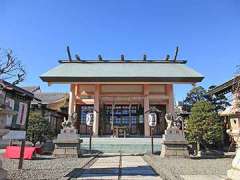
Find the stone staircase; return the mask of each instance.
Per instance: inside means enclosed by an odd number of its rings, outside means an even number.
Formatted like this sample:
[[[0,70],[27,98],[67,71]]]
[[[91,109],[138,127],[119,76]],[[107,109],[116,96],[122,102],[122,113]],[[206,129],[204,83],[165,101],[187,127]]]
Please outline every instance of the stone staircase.
[[[103,137],[93,137],[92,140],[92,150],[96,152],[109,153],[118,153],[120,150],[122,153],[133,154],[140,154],[151,153],[151,138],[144,138],[146,137],[138,138],[123,138]],[[82,153],[87,153],[89,149],[89,137],[82,137],[80,138],[84,141],[81,145],[81,149]],[[154,138],[154,152],[159,152],[160,150],[162,139],[158,137],[159,138]]]

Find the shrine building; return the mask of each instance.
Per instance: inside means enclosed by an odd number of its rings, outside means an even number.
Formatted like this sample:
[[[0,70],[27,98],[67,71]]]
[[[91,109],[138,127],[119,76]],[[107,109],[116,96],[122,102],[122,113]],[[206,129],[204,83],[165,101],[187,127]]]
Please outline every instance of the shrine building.
[[[100,55],[98,60],[82,60],[76,55],[77,60],[73,60],[69,53],[69,60],[60,60],[59,65],[40,76],[41,79],[49,84],[70,84],[69,101],[69,108],[68,113],[70,115],[76,112],[78,116],[75,126],[80,134],[84,135],[89,133],[89,129],[86,125],[86,113],[90,112],[94,113],[93,136],[108,136],[113,134],[114,127],[125,127],[129,136],[150,136],[150,130],[147,119],[150,107],[156,108],[162,112],[157,114],[157,125],[154,131],[156,135],[164,133],[166,126],[166,122],[164,117],[165,113],[174,111],[174,84],[193,84],[202,81],[204,77],[200,74],[186,65],[187,61],[174,59],[172,60],[147,60],[145,55],[143,60],[125,60],[123,54],[120,60],[103,60]]]

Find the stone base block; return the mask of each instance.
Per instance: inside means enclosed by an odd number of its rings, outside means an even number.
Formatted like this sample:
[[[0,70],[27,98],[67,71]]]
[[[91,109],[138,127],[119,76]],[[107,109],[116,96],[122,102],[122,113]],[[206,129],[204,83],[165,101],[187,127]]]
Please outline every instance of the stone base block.
[[[227,177],[232,180],[239,180],[240,176],[240,170],[238,169],[231,169],[227,171]]]
[[[189,154],[186,144],[162,144],[162,147],[160,157],[164,157],[162,158],[168,157],[185,158],[189,158]]]
[[[186,140],[183,131],[178,129],[177,127],[173,127],[166,130],[165,129],[165,133],[163,136],[163,140],[161,152],[160,156],[163,157],[174,157],[187,158],[189,157],[189,153],[187,147],[188,142]]]
[[[58,139],[54,141],[55,147],[55,148],[53,152],[53,156],[58,157],[72,157],[76,158],[80,156],[80,143],[83,141],[79,139],[77,140],[70,140],[62,139],[60,140]]]

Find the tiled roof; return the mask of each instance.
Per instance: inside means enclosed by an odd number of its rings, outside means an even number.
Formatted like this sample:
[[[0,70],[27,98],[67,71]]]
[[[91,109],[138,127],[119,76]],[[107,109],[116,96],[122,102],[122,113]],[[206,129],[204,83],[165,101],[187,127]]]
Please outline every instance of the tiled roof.
[[[21,87],[24,89],[32,93],[39,92],[41,92],[40,87],[41,86],[29,86],[25,87]]]
[[[40,104],[38,103],[44,104],[48,104],[56,102],[64,98],[68,97],[68,94],[66,93],[49,92],[41,92],[40,86],[29,86],[27,87],[22,87],[23,89],[32,93],[33,93],[35,98],[41,100],[41,101],[34,100],[33,99],[32,104]]]
[[[68,97],[68,94],[66,93],[51,93],[53,92],[47,93],[47,92],[45,93],[34,93],[34,96],[39,99],[41,100],[41,104],[48,104],[56,102],[64,98]],[[36,104],[40,102],[34,101],[33,100],[33,104]]]
[[[31,99],[35,98],[34,97],[33,93],[32,93],[28,91],[23,88],[13,85],[10,83],[1,79],[0,80],[0,86],[7,91],[14,91],[19,93],[23,96],[26,96],[30,98]]]
[[[237,82],[233,80],[236,80],[233,78],[229,80],[218,86],[217,86],[209,91],[208,92],[209,95],[215,95],[213,94],[217,95],[224,94],[231,92],[232,90],[233,85],[237,84],[235,83]],[[240,79],[240,76],[236,77],[239,79]]]

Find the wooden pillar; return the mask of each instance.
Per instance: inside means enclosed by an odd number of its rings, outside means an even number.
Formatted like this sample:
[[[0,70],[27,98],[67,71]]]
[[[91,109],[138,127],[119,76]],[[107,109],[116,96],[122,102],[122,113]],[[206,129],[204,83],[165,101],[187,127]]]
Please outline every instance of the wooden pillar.
[[[76,112],[77,110],[76,109],[77,105],[76,98],[78,94],[79,86],[80,85],[76,84],[74,86],[74,106],[73,111]],[[77,111],[77,113],[78,113],[78,112]]]
[[[74,88],[74,84],[72,84],[70,85],[69,100],[69,104],[68,115],[72,115],[73,111],[74,112],[75,98]]]
[[[93,130],[93,136],[98,136],[99,124],[99,102],[100,90],[100,86],[98,83],[95,87],[94,102],[94,115]]]
[[[165,85],[167,86],[167,94],[169,98],[168,99],[168,103],[167,112],[172,113],[174,113],[175,109],[174,111],[174,97],[173,88],[173,84],[169,84]]]
[[[148,116],[149,112],[148,114],[149,108],[149,86],[148,84],[144,84],[144,134],[146,137],[150,136],[150,130],[148,122]]]

